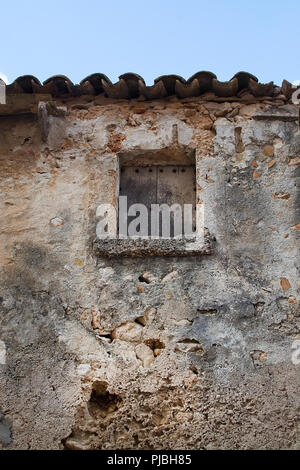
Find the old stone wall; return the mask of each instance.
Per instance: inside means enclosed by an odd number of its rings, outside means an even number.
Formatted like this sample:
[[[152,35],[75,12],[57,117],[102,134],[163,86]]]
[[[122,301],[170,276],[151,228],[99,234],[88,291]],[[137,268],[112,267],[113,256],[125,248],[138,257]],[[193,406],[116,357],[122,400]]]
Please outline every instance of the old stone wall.
[[[299,190],[300,136],[297,106],[279,101],[256,100],[250,104],[242,100],[188,98],[183,100],[172,97],[155,101],[92,99],[53,103],[41,100],[36,111],[8,114],[0,118],[0,443],[6,449],[283,449],[300,447],[299,395],[299,365],[292,361],[293,343],[300,335],[299,286],[299,235],[300,223]],[[169,157],[181,159],[188,151],[196,156],[197,198],[203,209],[203,224],[212,239],[212,252],[190,256],[101,257],[94,249],[97,222],[96,208],[101,203],[117,204],[118,160],[124,155],[141,160],[151,154],[167,163]]]

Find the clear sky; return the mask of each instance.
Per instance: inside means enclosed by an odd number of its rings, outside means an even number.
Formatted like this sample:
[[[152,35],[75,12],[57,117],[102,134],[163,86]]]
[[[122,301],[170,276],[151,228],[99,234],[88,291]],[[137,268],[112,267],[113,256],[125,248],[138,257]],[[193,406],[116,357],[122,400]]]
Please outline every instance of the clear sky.
[[[280,85],[283,78],[293,81],[300,78],[299,26],[300,22],[300,0],[252,0],[245,2],[241,0],[112,0],[51,0],[47,1],[33,0],[0,1],[0,27],[2,47],[0,57],[0,72],[8,77],[9,83],[22,74],[33,74],[42,81],[55,74],[67,75],[75,84],[93,72],[103,72],[113,81],[117,81],[119,75],[126,72],[136,72],[143,76],[148,84],[152,84],[154,78],[160,75],[174,73],[187,78],[197,71],[204,70],[214,71],[220,80],[229,80],[237,71],[244,70],[253,73],[263,82],[273,81]]]

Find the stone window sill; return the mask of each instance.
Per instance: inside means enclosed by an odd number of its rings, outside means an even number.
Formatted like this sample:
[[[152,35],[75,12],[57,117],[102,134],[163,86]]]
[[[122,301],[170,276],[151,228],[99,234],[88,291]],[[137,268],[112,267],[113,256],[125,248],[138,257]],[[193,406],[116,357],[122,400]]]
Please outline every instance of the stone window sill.
[[[208,232],[206,232],[205,236],[200,238],[200,237],[176,239],[160,239],[138,238],[134,239],[130,238],[125,239],[119,238],[96,239],[94,242],[94,251],[98,256],[109,257],[129,257],[174,256],[185,256],[206,255],[212,253],[212,241]]]

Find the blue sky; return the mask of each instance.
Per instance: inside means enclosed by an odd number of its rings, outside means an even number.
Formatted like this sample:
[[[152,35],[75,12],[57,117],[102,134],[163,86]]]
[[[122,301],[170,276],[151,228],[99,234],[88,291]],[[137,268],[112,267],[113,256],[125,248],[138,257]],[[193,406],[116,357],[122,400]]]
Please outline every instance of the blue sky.
[[[253,73],[263,82],[273,81],[279,85],[284,77],[290,81],[300,79],[299,40],[300,0],[253,0],[246,2],[239,0],[215,0],[211,1],[195,0],[113,0],[54,0],[42,2],[38,0],[14,0],[0,3],[2,50],[0,56],[0,72],[6,75],[11,83],[19,75],[30,74],[35,75],[42,81],[54,74],[64,74],[76,83],[91,73],[103,72],[113,81],[117,81],[119,75],[126,72],[136,72],[143,76],[148,84],[152,84],[155,77],[164,74],[175,73],[187,78],[198,70],[210,70],[217,74],[219,80],[229,80],[237,71],[244,70]]]

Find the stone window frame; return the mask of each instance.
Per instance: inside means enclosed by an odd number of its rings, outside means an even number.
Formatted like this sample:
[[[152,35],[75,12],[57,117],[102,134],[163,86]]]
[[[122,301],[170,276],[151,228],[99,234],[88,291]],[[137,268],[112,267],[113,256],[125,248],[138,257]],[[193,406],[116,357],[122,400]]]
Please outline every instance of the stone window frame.
[[[212,248],[210,236],[207,230],[204,226],[204,215],[203,206],[199,204],[200,198],[200,189],[198,176],[200,171],[197,156],[197,149],[188,147],[180,146],[183,148],[177,149],[170,148],[143,150],[130,149],[125,151],[121,151],[115,154],[116,169],[116,173],[114,193],[115,194],[114,203],[116,219],[112,225],[114,226],[114,233],[108,234],[107,238],[96,238],[94,241],[94,251],[98,256],[109,257],[121,257],[174,256],[193,256],[198,255],[211,254]],[[195,237],[189,238],[152,238],[147,237],[131,238],[119,238],[117,232],[118,222],[118,203],[120,183],[121,166],[166,166],[175,165],[194,166],[196,177],[196,233]]]

